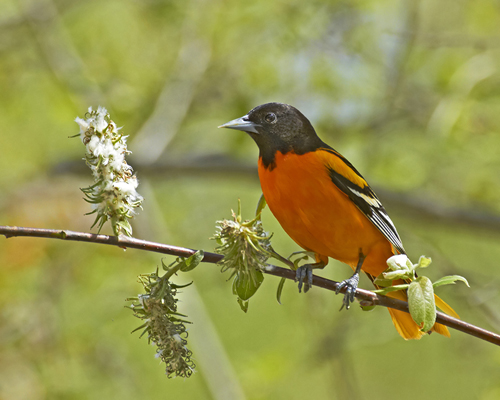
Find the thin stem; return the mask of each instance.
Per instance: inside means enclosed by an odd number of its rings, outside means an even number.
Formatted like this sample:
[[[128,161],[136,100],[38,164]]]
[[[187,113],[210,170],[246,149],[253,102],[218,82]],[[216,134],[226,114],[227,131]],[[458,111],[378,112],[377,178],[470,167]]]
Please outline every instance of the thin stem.
[[[0,235],[4,235],[6,238],[23,236],[28,237],[36,237],[86,242],[113,245],[122,248],[132,248],[183,257],[188,257],[194,254],[196,250],[163,244],[122,236],[110,236],[63,230],[42,229],[36,228],[0,226]],[[449,316],[441,312],[437,312],[436,322],[500,346],[500,335]],[[355,295],[363,306],[376,305],[391,308],[405,312],[409,312],[408,303],[397,299],[391,298],[358,288]],[[288,279],[295,280],[295,271],[268,264],[264,272],[268,274]],[[313,275],[313,285],[335,292],[340,283]],[[205,251],[202,262],[215,263],[221,260],[223,256]],[[344,293],[346,288],[344,287],[339,292]]]

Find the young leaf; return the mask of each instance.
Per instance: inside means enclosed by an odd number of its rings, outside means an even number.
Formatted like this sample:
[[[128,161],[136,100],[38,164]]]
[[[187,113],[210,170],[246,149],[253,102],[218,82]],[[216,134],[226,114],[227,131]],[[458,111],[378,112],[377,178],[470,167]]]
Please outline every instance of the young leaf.
[[[385,287],[381,289],[371,291],[378,294],[386,295],[385,294],[387,293],[400,290],[406,290],[409,286],[409,284],[399,284],[401,285],[397,285]]]
[[[418,263],[415,267],[415,269],[420,268],[426,268],[432,263],[432,259],[430,257],[426,257],[422,255],[419,259]]]
[[[202,260],[204,256],[204,254],[203,250],[198,250],[198,251],[188,258],[183,261],[183,265],[179,269],[183,272],[187,272],[193,270]]]
[[[405,279],[412,278],[413,273],[407,270],[399,270],[395,271],[383,272],[382,275],[385,279],[393,281],[393,280],[400,279]]]
[[[439,279],[433,283],[434,288],[444,285],[455,284],[456,281],[461,281],[465,283],[469,288],[470,286],[466,278],[463,277],[458,275],[452,275],[450,276],[446,276]]]
[[[239,304],[242,311],[246,313],[248,310],[249,304],[249,300],[245,301],[238,297],[237,300],[238,304]]]
[[[262,211],[266,206],[267,204],[263,194],[262,194],[258,202],[258,203],[255,214],[258,219],[260,219],[260,215]]]
[[[408,290],[408,301],[410,314],[422,331],[427,332],[433,327],[436,319],[436,311],[433,286],[429,278],[422,276],[410,283]]]
[[[254,279],[251,278],[250,274],[237,273],[235,278],[233,282],[233,293],[237,294],[240,299],[245,301],[252,297],[256,292],[262,283],[264,279],[263,272],[256,270],[254,273]]]
[[[277,300],[280,305],[281,305],[281,296],[284,285],[286,281],[286,278],[281,278],[280,282],[277,289]]]
[[[374,285],[385,288],[386,287],[391,286],[393,281],[390,279],[385,279],[381,273],[374,281],[373,280]]]

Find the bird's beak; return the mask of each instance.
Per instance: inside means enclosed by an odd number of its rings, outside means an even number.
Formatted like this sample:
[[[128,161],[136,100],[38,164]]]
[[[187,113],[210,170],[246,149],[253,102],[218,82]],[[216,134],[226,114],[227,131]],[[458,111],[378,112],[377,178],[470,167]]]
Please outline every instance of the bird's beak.
[[[257,127],[261,125],[259,125],[252,122],[248,119],[248,115],[243,116],[243,117],[235,119],[224,124],[219,126],[218,128],[226,128],[239,130],[241,131],[254,133],[258,134]]]

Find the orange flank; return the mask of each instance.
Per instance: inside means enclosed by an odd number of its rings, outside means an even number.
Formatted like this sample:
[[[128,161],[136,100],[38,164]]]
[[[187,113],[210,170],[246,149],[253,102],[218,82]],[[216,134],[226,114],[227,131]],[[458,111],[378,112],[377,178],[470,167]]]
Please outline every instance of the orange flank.
[[[290,153],[284,155],[280,152],[276,152],[276,168],[267,170],[259,159],[259,176],[264,196],[270,209],[285,231],[298,245],[307,250],[317,253],[326,263],[328,256],[350,265],[353,269],[357,266],[360,248],[366,257],[363,263],[362,270],[376,277],[387,268],[386,260],[394,254],[391,245],[382,234],[331,180],[326,166],[337,161],[329,152],[319,150],[301,155]]]

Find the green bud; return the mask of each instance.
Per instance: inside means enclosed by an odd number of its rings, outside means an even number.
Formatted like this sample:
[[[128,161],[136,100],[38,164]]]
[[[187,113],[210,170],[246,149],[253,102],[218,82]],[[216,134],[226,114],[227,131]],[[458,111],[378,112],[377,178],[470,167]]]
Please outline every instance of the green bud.
[[[391,257],[387,260],[387,264],[390,270],[395,271],[410,271],[413,269],[413,265],[406,255],[404,254],[399,254]]]
[[[415,266],[414,264],[414,269],[422,268],[426,268],[432,263],[432,259],[430,257],[426,257],[422,255],[419,259],[418,263]]]
[[[225,220],[217,222],[217,231],[213,237],[219,245],[215,251],[225,257],[218,264],[222,266],[221,271],[224,272],[229,270],[231,273],[230,277],[235,276],[233,283],[233,293],[237,295],[239,299],[238,302],[245,312],[248,308],[248,299],[254,295],[260,286],[264,278],[262,271],[265,269],[267,259],[273,254],[270,242],[271,235],[264,231],[260,217],[260,213],[266,204],[265,200],[262,196],[257,209],[257,216],[252,220],[243,221],[241,214],[241,205],[238,201],[238,214],[233,213],[233,220]]]

